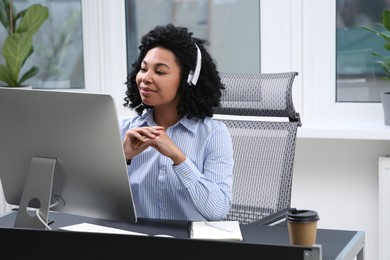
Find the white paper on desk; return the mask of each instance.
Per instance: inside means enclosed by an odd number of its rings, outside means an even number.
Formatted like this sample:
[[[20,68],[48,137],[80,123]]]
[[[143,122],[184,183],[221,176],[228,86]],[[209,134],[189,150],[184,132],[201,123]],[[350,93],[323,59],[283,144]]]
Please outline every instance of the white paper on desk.
[[[79,224],[72,225],[68,226],[65,226],[58,229],[63,230],[71,231],[84,232],[89,232],[102,233],[119,234],[136,235],[145,236],[149,236],[146,234],[136,232],[119,229],[104,226],[87,223],[81,223]]]
[[[212,239],[233,240],[237,240],[242,241],[243,239],[242,235],[238,221],[212,221],[206,222],[192,222],[190,229],[190,237],[193,239]]]

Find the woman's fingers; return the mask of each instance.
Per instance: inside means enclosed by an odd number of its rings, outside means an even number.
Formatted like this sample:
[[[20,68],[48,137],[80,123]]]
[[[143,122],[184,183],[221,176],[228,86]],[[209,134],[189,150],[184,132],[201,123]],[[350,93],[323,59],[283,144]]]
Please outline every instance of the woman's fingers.
[[[153,127],[145,127],[135,128],[126,132],[127,141],[131,146],[134,150],[143,146],[140,144],[146,144],[150,142],[150,141],[154,139],[161,134],[161,132],[164,128],[160,126],[155,126]]]
[[[153,139],[160,134],[163,129],[162,127],[156,127],[158,126],[154,127],[146,127],[136,128],[128,132],[130,136],[128,137],[132,138],[132,137],[137,139],[143,142],[145,142],[149,139]]]

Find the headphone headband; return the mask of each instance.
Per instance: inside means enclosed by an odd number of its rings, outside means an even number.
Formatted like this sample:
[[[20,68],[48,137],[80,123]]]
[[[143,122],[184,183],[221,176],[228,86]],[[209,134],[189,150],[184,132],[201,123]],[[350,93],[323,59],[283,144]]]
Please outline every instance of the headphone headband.
[[[187,82],[191,85],[196,85],[200,74],[201,69],[201,65],[202,57],[201,52],[198,46],[195,43],[195,45],[197,49],[197,60],[196,64],[195,71],[191,70],[188,76]]]

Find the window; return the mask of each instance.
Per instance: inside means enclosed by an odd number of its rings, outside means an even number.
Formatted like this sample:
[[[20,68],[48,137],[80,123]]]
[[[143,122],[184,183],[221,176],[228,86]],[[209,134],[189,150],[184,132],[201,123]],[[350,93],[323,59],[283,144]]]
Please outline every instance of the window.
[[[373,122],[373,128],[383,126],[383,108],[377,100],[356,101],[347,95],[345,99],[337,93],[337,84],[343,81],[340,65],[343,59],[337,61],[337,31],[336,27],[337,15],[337,0],[250,0],[246,1],[232,0],[168,0],[164,1],[152,0],[145,1],[137,0],[108,1],[104,0],[86,0],[78,1],[52,0],[53,4],[62,2],[82,4],[82,41],[85,72],[80,66],[84,80],[84,90],[88,91],[109,93],[115,98],[119,115],[128,115],[129,111],[122,106],[125,90],[125,83],[129,65],[137,55],[139,40],[141,36],[158,23],[172,22],[186,25],[200,37],[204,34],[210,42],[210,51],[216,60],[221,71],[270,72],[297,71],[299,74],[294,81],[293,96],[296,108],[301,114],[304,129],[309,126],[311,120],[323,119],[332,120],[325,128],[336,126],[334,120],[344,123],[349,122]],[[316,125],[315,129],[322,129],[324,125]],[[26,1],[14,0],[21,3]]]
[[[389,82],[381,79],[384,76],[382,67],[374,61],[378,59],[372,55],[372,51],[383,55],[387,55],[383,46],[384,40],[373,33],[363,29],[362,26],[368,26],[376,29],[382,32],[383,28],[376,23],[381,23],[383,9],[390,6],[390,1],[376,0],[337,0],[336,9],[336,27],[337,81],[336,102],[380,102],[381,98],[379,94],[388,88]],[[387,7],[385,1],[389,3]]]
[[[177,25],[188,27],[190,31],[194,32],[194,36],[206,39],[210,42],[209,51],[217,62],[218,70],[227,72],[231,71],[240,72],[260,72],[260,25],[259,18],[260,2],[256,0],[237,1],[231,0],[171,0],[167,1],[153,0],[146,1],[140,0],[126,0],[126,13],[128,60],[128,68],[131,69],[131,65],[138,56],[137,52],[139,43],[142,36],[155,26],[161,24],[173,23]]]
[[[206,38],[210,43],[210,52],[217,62],[219,71],[232,72],[282,72],[296,70],[302,75],[301,57],[302,43],[299,36],[300,31],[295,32],[302,20],[300,16],[303,13],[296,13],[297,8],[302,8],[302,5],[294,5],[292,0],[270,0],[266,1],[252,0],[241,1],[237,0],[174,0],[166,1],[152,0],[148,1],[136,0],[125,0],[126,8],[126,19],[128,71],[138,55],[138,46],[141,36],[158,24],[165,24],[169,22],[188,27],[198,37]],[[295,80],[294,97],[298,110],[301,111],[301,76]]]
[[[301,113],[303,125],[301,133],[308,128],[318,130],[319,134],[313,132],[313,137],[321,137],[324,132],[332,132],[336,136],[341,134],[340,127],[345,131],[345,136],[350,137],[356,135],[372,138],[372,133],[378,130],[384,130],[383,117],[383,108],[379,102],[337,102],[337,75],[336,20],[337,0],[319,0],[315,1],[307,0],[290,0],[291,7],[286,7],[291,13],[290,17],[278,15],[279,21],[282,16],[285,23],[275,22],[272,27],[274,31],[284,32],[274,36],[274,43],[285,42],[286,55],[275,53],[273,60],[281,61],[286,57],[290,62],[290,68],[300,73],[294,83],[296,109]],[[262,46],[267,38],[262,26]],[[262,69],[266,63],[273,62],[269,56],[266,61],[262,61]],[[286,34],[290,36],[286,41],[281,37]],[[268,12],[277,13],[274,9]],[[260,9],[264,10],[263,3]],[[262,59],[265,52],[262,50]],[[270,5],[269,1],[264,1]],[[372,132],[367,130],[372,128]]]
[[[32,0],[28,1],[14,0],[14,5],[16,9],[14,13],[22,11],[28,6],[37,3],[41,4],[49,8],[49,17],[34,36],[33,41],[34,51],[32,55],[27,61],[23,69],[27,69],[33,66],[36,66],[40,69],[38,74],[26,82],[34,88],[59,89],[67,89],[71,88],[80,89],[85,89],[84,72],[84,63],[83,48],[82,27],[81,0]],[[1,25],[0,34],[0,40],[5,38],[6,32]],[[2,55],[0,55],[0,63],[4,62]]]

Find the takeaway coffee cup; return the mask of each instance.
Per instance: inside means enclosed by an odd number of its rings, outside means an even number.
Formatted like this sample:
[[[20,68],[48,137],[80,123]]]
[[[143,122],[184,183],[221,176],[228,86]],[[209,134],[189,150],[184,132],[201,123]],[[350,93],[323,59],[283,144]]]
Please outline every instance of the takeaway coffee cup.
[[[291,245],[296,245],[311,246],[316,243],[317,227],[317,223],[319,219],[318,212],[311,210],[300,210],[294,209],[289,211],[286,217],[287,221],[289,237]]]

